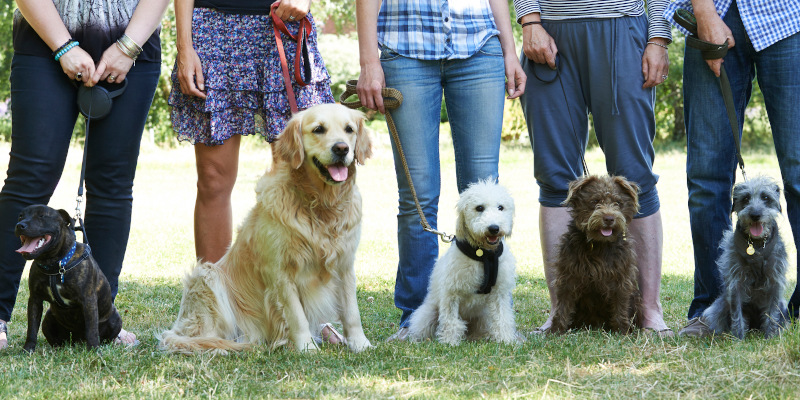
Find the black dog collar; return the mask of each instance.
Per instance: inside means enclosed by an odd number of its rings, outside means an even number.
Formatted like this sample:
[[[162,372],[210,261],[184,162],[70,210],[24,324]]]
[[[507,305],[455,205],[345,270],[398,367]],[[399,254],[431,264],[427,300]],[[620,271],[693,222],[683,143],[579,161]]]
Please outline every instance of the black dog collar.
[[[461,252],[473,260],[482,262],[484,267],[484,277],[481,286],[476,293],[481,294],[489,294],[496,283],[497,279],[499,263],[499,258],[503,251],[503,245],[501,241],[496,250],[492,251],[479,248],[472,247],[468,242],[455,238],[455,243]]]

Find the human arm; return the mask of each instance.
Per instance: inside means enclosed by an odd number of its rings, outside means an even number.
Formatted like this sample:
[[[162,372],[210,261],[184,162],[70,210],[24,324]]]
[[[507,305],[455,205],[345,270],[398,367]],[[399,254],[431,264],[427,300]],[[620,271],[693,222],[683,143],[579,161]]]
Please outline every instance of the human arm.
[[[285,21],[292,21],[302,19],[309,12],[311,0],[280,0],[278,5],[274,12],[276,16]]]
[[[510,23],[510,15],[507,0],[489,0],[495,22],[500,33],[499,36],[503,53],[504,60],[507,90],[509,98],[516,98],[524,93],[526,80],[526,76],[522,69],[516,52],[512,29]]]
[[[356,0],[356,12],[360,62],[361,70],[357,86],[357,93],[363,106],[370,109],[375,109],[385,114],[385,111],[381,90],[385,85],[384,73],[380,61],[377,45],[377,23],[381,0]]]
[[[176,28],[177,55],[176,62],[177,66],[176,70],[181,92],[186,95],[196,96],[205,99],[206,97],[205,93],[204,80],[201,61],[193,46],[192,29],[192,15],[194,7],[194,0],[174,0]]]
[[[558,50],[554,40],[541,25],[540,13],[533,13],[522,16],[520,19],[521,24],[538,21],[540,23],[524,26],[523,29],[523,51],[527,58],[537,63],[546,64],[552,69],[556,69],[556,65],[555,61]]]
[[[24,17],[51,50],[55,50],[71,39],[71,35],[64,24],[52,0],[17,0],[17,6]],[[77,45],[62,55],[58,60],[64,73],[71,79],[75,79],[77,74],[81,73],[83,82],[89,82],[95,71],[94,62],[89,54]]]
[[[729,49],[733,47],[735,43],[731,30],[722,20],[715,8],[713,0],[692,0],[692,5],[697,22],[699,39],[708,42],[716,44],[722,44],[727,40]],[[720,72],[723,58],[707,60],[705,61],[716,76],[720,76]]]
[[[668,4],[668,0],[651,0],[647,2],[649,19],[648,30],[648,38],[642,58],[642,73],[645,81],[642,88],[650,88],[664,82],[669,73],[669,62],[667,46],[671,43],[671,31],[669,23],[663,16],[664,11]]]
[[[125,33],[130,39],[140,46],[148,40],[160,23],[168,4],[170,0],[140,0],[126,28]],[[99,81],[108,79],[111,81],[122,82],[130,69],[134,65],[134,60],[123,52],[115,42],[110,45],[103,54],[92,77],[91,84],[95,84]]]

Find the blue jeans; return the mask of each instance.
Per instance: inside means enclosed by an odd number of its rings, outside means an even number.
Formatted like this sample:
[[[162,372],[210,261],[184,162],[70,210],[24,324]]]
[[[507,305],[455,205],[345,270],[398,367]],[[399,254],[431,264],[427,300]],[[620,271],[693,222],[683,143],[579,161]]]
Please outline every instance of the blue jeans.
[[[721,280],[715,261],[720,253],[719,246],[723,231],[731,228],[731,190],[734,183],[736,167],[735,147],[718,81],[696,49],[686,47],[684,65],[685,119],[687,130],[687,180],[689,195],[688,203],[695,261],[694,297],[688,312],[689,319],[700,315],[719,296]],[[723,65],[730,79],[739,123],[738,131],[740,136],[746,107],[751,95],[752,81],[756,76],[764,97],[782,177],[789,221],[796,246],[800,243],[800,34],[795,34],[758,52],[753,49],[742,24],[735,2],[723,20],[731,30],[736,44],[725,56]],[[796,288],[788,304],[796,318],[800,302],[800,292]],[[748,151],[743,149],[745,163]]]
[[[76,87],[51,58],[15,54],[12,61],[11,78],[12,137],[7,177],[0,193],[0,319],[8,321],[11,316],[25,260],[14,251],[21,245],[19,239],[14,236],[14,228],[21,210],[30,204],[47,204],[61,178],[75,123],[79,114],[76,103]],[[127,76],[129,82],[125,93],[115,99],[111,113],[103,119],[90,121],[86,168],[86,205],[84,222],[94,257],[111,284],[112,294],[116,296],[118,279],[127,244],[130,226],[132,202],[132,189],[142,133],[160,72],[160,64],[140,61],[132,68]],[[50,205],[56,208],[73,209],[73,203]]]
[[[439,140],[440,106],[443,94],[448,112],[455,155],[458,192],[465,190],[469,184],[481,179],[497,178],[505,91],[504,62],[499,40],[495,37],[488,41],[480,51],[468,59],[428,61],[406,58],[386,48],[382,49],[381,60],[387,87],[398,89],[403,95],[404,103],[391,113],[395,121],[415,189],[427,220],[436,229],[441,180],[440,173]],[[424,299],[433,266],[438,257],[438,236],[423,230],[397,150],[393,147],[399,196],[398,233],[399,262],[395,290],[395,305],[402,311],[401,326],[405,326],[408,318]]]

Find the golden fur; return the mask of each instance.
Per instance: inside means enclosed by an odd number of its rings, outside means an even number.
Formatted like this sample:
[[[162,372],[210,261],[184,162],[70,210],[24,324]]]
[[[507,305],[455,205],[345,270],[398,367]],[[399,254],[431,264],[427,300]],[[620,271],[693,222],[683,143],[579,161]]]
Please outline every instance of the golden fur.
[[[341,320],[348,346],[354,351],[361,351],[371,346],[364,334],[357,305],[354,260],[360,236],[361,197],[355,183],[355,162],[362,163],[371,156],[371,143],[365,127],[363,113],[339,105],[329,104],[314,107],[296,114],[273,146],[273,165],[256,184],[257,203],[240,226],[236,240],[219,262],[213,264],[200,261],[184,280],[184,291],[179,314],[171,330],[162,333],[160,347],[168,351],[187,353],[210,351],[224,353],[228,350],[241,350],[250,344],[263,343],[276,347],[291,341],[298,351],[317,349],[311,332],[323,322]]]

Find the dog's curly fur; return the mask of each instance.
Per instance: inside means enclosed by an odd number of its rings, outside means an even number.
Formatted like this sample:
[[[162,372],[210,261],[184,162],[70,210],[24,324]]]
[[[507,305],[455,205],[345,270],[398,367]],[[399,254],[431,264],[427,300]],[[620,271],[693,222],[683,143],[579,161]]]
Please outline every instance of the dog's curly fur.
[[[638,268],[631,240],[626,237],[629,224],[638,210],[638,186],[620,176],[596,176],[592,175],[570,182],[568,196],[564,203],[569,209],[572,220],[566,233],[562,236],[554,269],[553,284],[556,300],[554,305],[551,332],[563,333],[570,329],[583,327],[604,328],[623,333],[629,332],[641,305],[641,298],[638,288]]]
[[[781,215],[780,188],[776,182],[769,177],[759,176],[734,186],[732,211],[738,216],[735,227],[725,232],[720,245],[722,252],[717,263],[723,282],[722,292],[712,305],[704,311],[702,318],[715,333],[729,332],[734,336],[742,340],[750,326],[761,330],[767,339],[776,335],[787,325],[788,319],[784,294],[788,261],[785,246],[778,230],[777,218]],[[747,250],[752,244],[753,254],[748,254]]]
[[[429,283],[428,292],[423,303],[411,316],[409,322],[409,335],[414,341],[435,337],[442,343],[457,345],[466,338],[473,339],[488,337],[498,342],[513,343],[517,341],[515,321],[511,298],[515,283],[515,259],[508,244],[504,239],[511,234],[513,225],[514,202],[508,191],[493,180],[484,180],[470,185],[461,195],[456,207],[457,211],[456,238],[468,242],[471,247],[494,252],[502,243],[503,251],[498,260],[498,271],[496,283],[488,294],[477,293],[484,280],[484,263],[469,258],[453,243],[447,251],[435,264]]]
[[[360,351],[372,346],[364,334],[356,302],[355,255],[360,236],[361,198],[355,183],[355,161],[362,163],[371,156],[371,143],[364,124],[364,114],[339,105],[319,105],[296,114],[273,146],[273,166],[259,181],[256,188],[257,202],[239,229],[235,242],[217,263],[199,262],[184,280],[184,291],[179,314],[172,328],[160,335],[160,348],[169,351],[187,353],[206,351],[224,353],[229,350],[241,350],[250,344],[263,343],[275,347],[291,341],[297,351],[316,350],[312,330],[322,322],[341,319],[347,344],[352,351]]]

